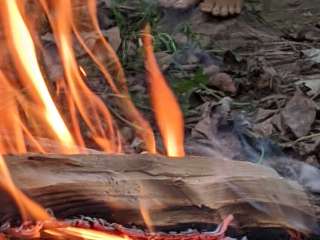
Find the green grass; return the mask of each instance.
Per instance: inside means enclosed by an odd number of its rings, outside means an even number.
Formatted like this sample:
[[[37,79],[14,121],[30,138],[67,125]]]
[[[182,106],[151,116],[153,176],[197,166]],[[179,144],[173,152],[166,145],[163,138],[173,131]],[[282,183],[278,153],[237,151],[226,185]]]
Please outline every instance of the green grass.
[[[182,51],[184,46],[178,46],[173,37],[169,34],[160,30],[161,26],[158,26],[162,13],[157,4],[157,0],[112,0],[111,17],[115,22],[116,26],[120,28],[122,44],[118,54],[123,65],[127,73],[140,73],[145,71],[142,55],[141,43],[139,42],[141,31],[145,24],[148,23],[152,26],[152,32],[154,39],[154,46],[155,52],[165,52],[169,54],[177,54]],[[190,96],[194,90],[208,83],[208,77],[204,74],[202,69],[200,68],[194,72],[185,72],[176,65],[171,66],[166,74],[170,84],[173,90],[179,98],[179,100],[184,111],[188,110],[190,106]],[[197,44],[199,36],[193,32],[190,25],[186,23],[177,28],[179,32],[185,35],[190,42]],[[147,100],[144,96],[133,96],[134,100],[137,104],[145,105]],[[136,54],[129,54],[129,49],[133,42],[135,47]],[[183,73],[177,77],[176,72]]]
[[[184,113],[187,113],[194,104],[192,101],[191,97],[192,93],[201,88],[208,83],[208,76],[203,73],[203,69],[202,68],[198,68],[193,74],[187,73],[186,73],[185,77],[178,79],[169,75],[170,82],[171,87],[178,97],[181,107]]]
[[[111,18],[115,21],[116,25],[120,28],[122,43],[121,49],[119,53],[121,59],[124,65],[126,65],[130,59],[128,53],[130,44],[128,42],[134,42],[137,46],[139,39],[141,30],[146,23],[149,23],[153,28],[159,20],[160,16],[159,11],[156,4],[152,1],[142,0],[112,0],[111,9]]]

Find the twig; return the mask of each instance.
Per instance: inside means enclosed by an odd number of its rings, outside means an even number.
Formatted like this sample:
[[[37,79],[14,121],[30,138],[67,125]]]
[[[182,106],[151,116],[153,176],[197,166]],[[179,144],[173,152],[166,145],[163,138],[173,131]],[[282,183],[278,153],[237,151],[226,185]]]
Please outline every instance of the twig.
[[[294,141],[294,143],[297,143],[302,141],[311,139],[315,138],[320,137],[320,133],[317,133],[313,134],[306,136],[301,137]]]

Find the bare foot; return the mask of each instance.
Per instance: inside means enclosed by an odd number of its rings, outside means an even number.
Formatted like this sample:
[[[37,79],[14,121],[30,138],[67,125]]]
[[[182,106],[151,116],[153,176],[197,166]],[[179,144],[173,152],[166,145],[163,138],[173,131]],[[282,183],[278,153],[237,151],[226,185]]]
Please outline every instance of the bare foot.
[[[186,9],[200,2],[200,0],[159,0],[159,4],[163,7],[170,8],[182,9]]]
[[[239,14],[241,11],[243,3],[243,0],[204,0],[200,5],[201,10],[205,12],[208,12],[215,16],[222,16],[224,17],[232,15]]]

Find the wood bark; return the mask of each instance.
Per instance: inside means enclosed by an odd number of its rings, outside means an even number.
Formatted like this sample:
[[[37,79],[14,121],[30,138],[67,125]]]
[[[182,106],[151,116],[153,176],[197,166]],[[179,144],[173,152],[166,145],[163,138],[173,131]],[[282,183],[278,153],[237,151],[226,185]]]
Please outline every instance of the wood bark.
[[[315,212],[308,196],[300,185],[282,178],[270,168],[246,162],[234,161],[217,158],[189,157],[178,159],[169,159],[165,157],[152,155],[79,155],[73,156],[51,155],[28,155],[24,156],[6,156],[5,158],[15,183],[21,189],[29,196],[46,208],[51,209],[57,218],[69,218],[81,215],[104,218],[111,222],[144,226],[141,209],[149,213],[153,224],[157,229],[186,227],[193,227],[199,224],[203,226],[219,223],[229,214],[233,214],[237,226],[242,228],[261,227],[282,227],[291,228],[306,232],[315,226]],[[0,198],[0,218],[1,223],[18,216],[17,210],[9,197],[2,191]]]

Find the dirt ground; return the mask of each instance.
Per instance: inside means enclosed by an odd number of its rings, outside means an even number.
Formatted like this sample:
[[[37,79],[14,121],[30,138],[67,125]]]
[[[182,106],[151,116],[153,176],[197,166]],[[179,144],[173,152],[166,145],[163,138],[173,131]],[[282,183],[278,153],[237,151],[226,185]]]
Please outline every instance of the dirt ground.
[[[155,1],[100,1],[99,8],[100,24],[113,46],[118,52],[127,73],[129,88],[137,105],[152,120],[152,113],[148,101],[141,50],[139,43],[139,32],[144,22],[152,22],[158,60],[165,75],[179,99],[185,115],[188,142],[192,153],[195,149],[194,142],[208,143],[217,142],[230,146],[229,155],[237,145],[243,146],[243,142],[235,143],[230,136],[245,128],[234,126],[245,125],[246,133],[249,129],[251,138],[269,141],[278,146],[286,153],[318,166],[320,157],[318,153],[320,142],[319,102],[320,88],[320,2],[316,0],[250,1],[245,2],[245,8],[240,16],[225,19],[213,17],[200,11],[197,6],[183,11],[160,8]],[[107,87],[103,85],[93,70],[91,76],[98,81],[92,81],[91,85],[104,99],[109,100]],[[132,135],[129,127],[123,124],[123,132],[128,135],[130,146],[135,148],[139,145]],[[219,132],[226,121],[229,129],[230,135],[221,137]],[[90,67],[86,67],[88,72],[90,76]],[[263,145],[261,151],[268,149]]]
[[[251,118],[252,130],[260,137],[271,138],[287,150],[291,150],[305,160],[317,165],[319,158],[317,151],[319,144],[318,116],[319,74],[319,45],[320,33],[319,22],[320,18],[319,13],[320,5],[319,1],[265,1],[247,2],[245,11],[238,18],[222,19],[215,19],[196,10],[183,20],[191,22],[191,31],[200,35],[207,53],[212,56],[221,56],[221,69],[233,78],[237,91],[231,90],[227,83],[212,83],[212,78],[208,80],[213,86],[225,92],[229,89],[232,94],[231,112],[236,111],[242,111],[245,116]]]

